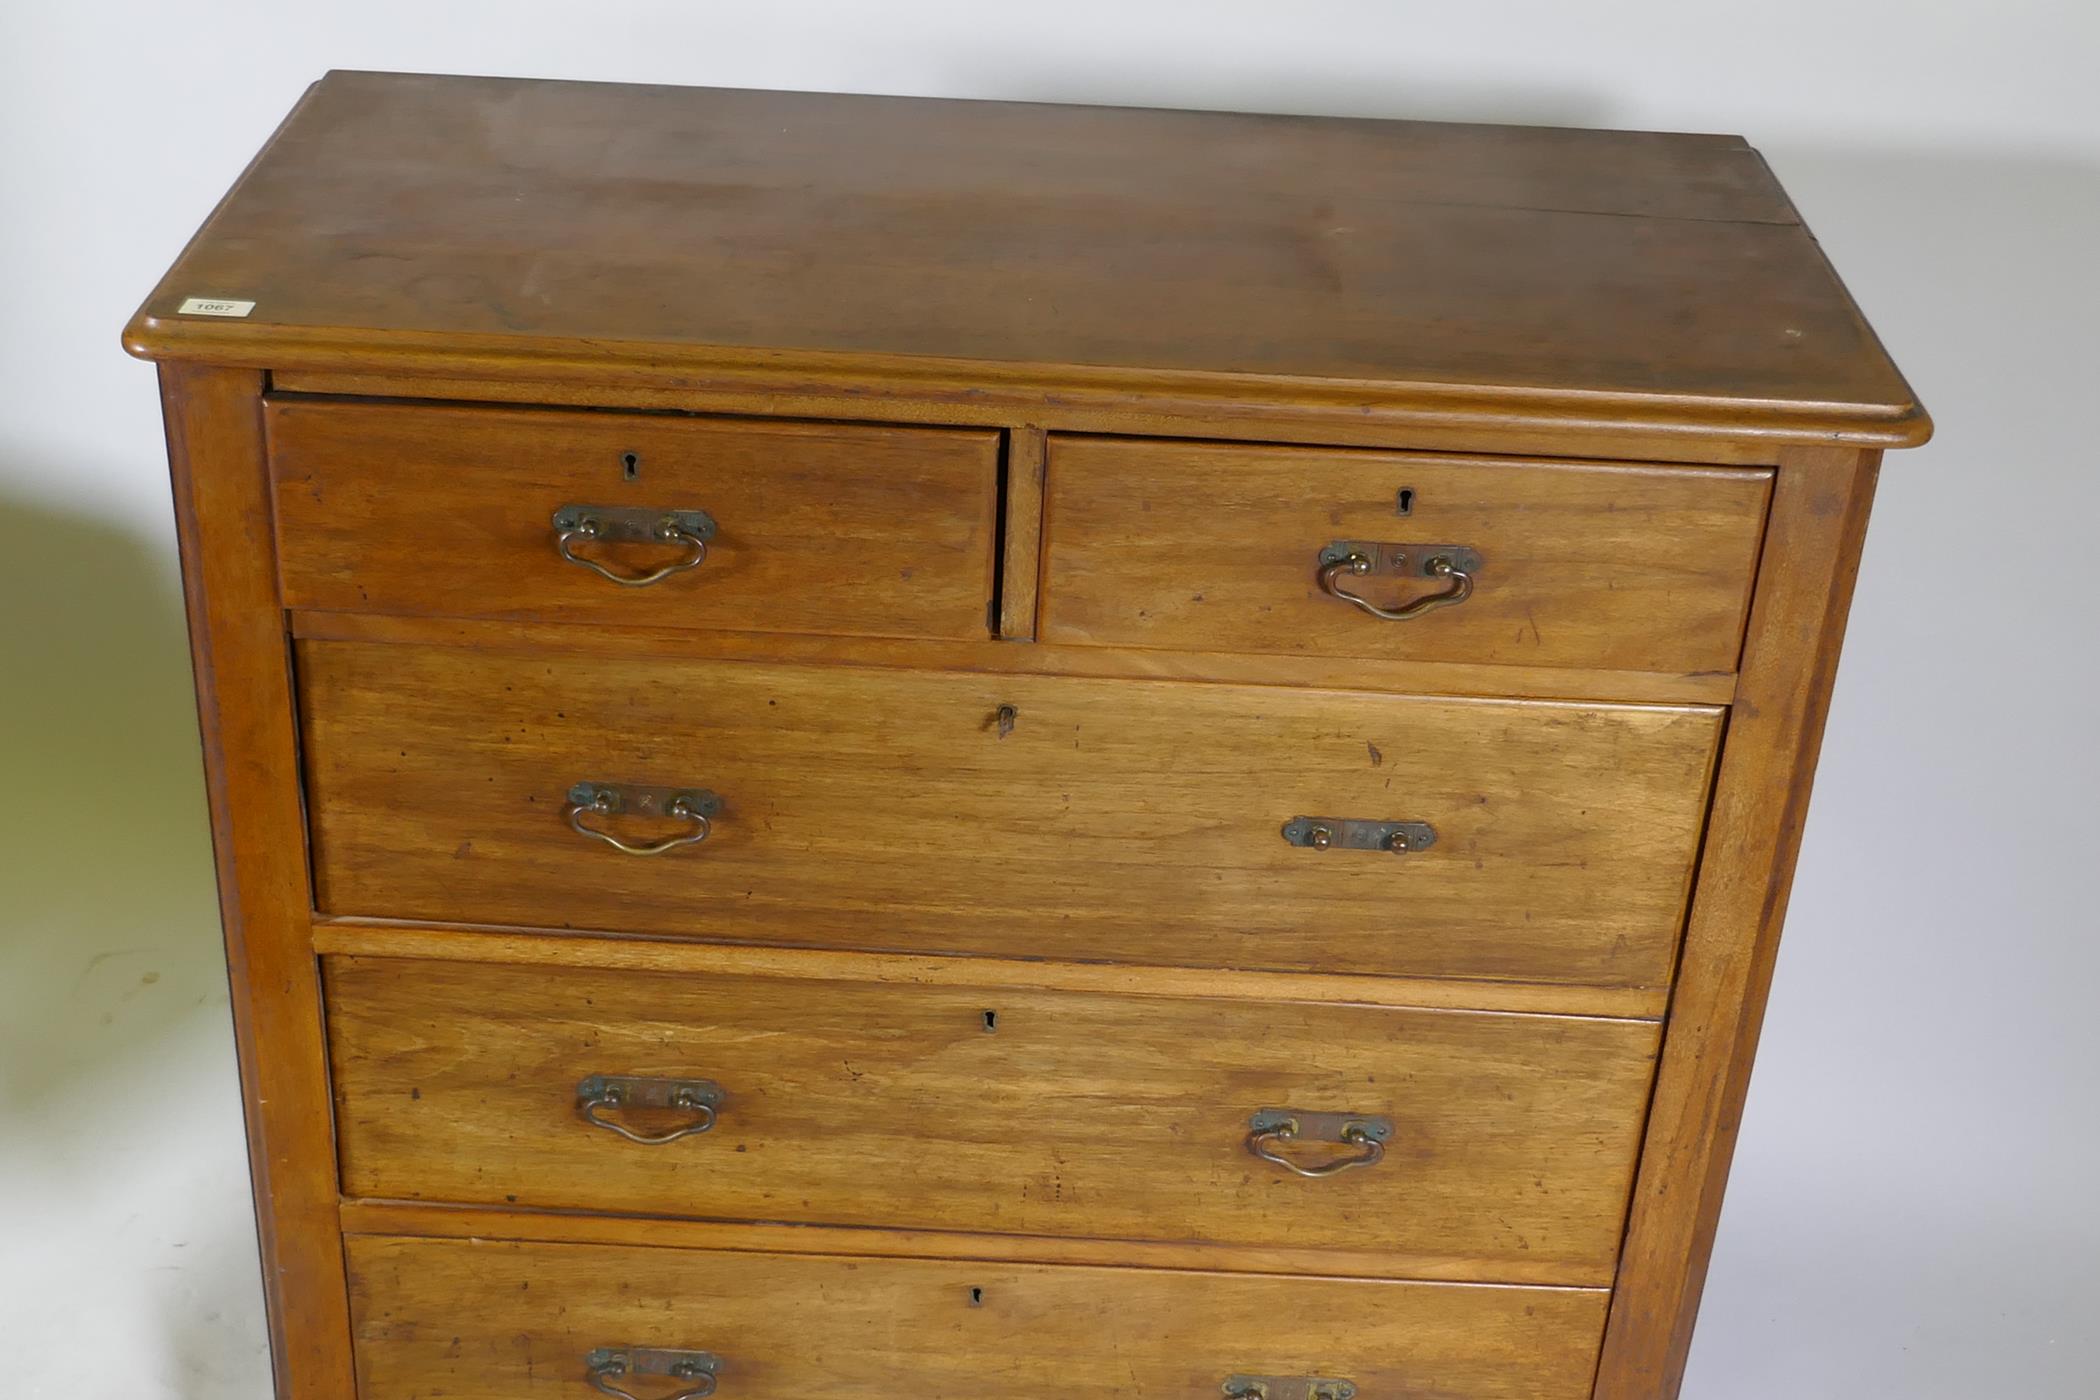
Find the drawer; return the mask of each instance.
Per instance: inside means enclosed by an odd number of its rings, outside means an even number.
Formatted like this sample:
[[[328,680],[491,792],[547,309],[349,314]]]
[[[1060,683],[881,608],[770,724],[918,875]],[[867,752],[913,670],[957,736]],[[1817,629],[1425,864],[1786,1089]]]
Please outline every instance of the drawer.
[[[325,980],[344,1193],[352,1196],[707,1218],[1211,1244],[1275,1251],[1337,1251],[1325,1270],[1537,1283],[1610,1283],[1658,1038],[1655,1023],[1602,1019],[355,958],[330,958]],[[1265,1108],[1303,1112],[1295,1140],[1256,1131]],[[1344,1120],[1374,1122],[1384,1142],[1348,1140]],[[667,1106],[681,1084],[716,1102],[696,1109]]]
[[[1197,1400],[1222,1396],[1232,1376],[1315,1376],[1350,1382],[1359,1400],[1580,1400],[1588,1395],[1609,1295],[1593,1291],[1163,1272],[1154,1270],[355,1235],[346,1244],[361,1400],[508,1400],[591,1396],[590,1354],[614,1348],[695,1351],[714,1358],[720,1400]],[[648,1398],[679,1393],[663,1375],[628,1375],[615,1381]],[[1308,1400],[1278,1387],[1271,1400]]]
[[[1053,436],[1049,446],[1040,635],[1047,642],[1194,650],[1622,669],[1677,673],[1730,672],[1737,663],[1770,488],[1769,471],[1462,458],[1406,453]],[[1322,551],[1346,545],[1377,563],[1370,577],[1335,571],[1333,585],[1389,612],[1462,589],[1454,576],[1423,576],[1435,558],[1478,555],[1465,598],[1401,620],[1383,619],[1325,591]]]
[[[483,652],[436,646],[304,641],[298,650],[317,903],[324,913],[899,951],[1659,987],[1668,979],[1720,721],[1712,709],[1450,700],[1178,682],[986,675],[668,659]],[[1302,817],[1425,823],[1435,844],[1408,852],[1292,844],[1283,828]],[[646,814],[650,802],[687,790],[716,805],[708,825]],[[604,816],[571,799],[580,783],[611,790],[626,811]],[[591,828],[632,844],[686,841],[650,858],[623,853]]]
[[[995,432],[683,418],[678,416],[273,398],[265,409],[285,599],[289,608],[814,633],[983,639],[993,586],[999,435]],[[666,512],[677,512],[686,536],[653,540]],[[633,583],[666,566],[675,570],[643,587]]]

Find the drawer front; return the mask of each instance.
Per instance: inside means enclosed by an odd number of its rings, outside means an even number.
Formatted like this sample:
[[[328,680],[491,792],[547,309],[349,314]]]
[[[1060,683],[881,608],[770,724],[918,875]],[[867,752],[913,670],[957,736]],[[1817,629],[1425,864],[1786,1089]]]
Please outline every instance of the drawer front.
[[[1216,1400],[1231,1376],[1313,1376],[1350,1382],[1359,1400],[1577,1400],[1588,1395],[1607,1303],[1604,1292],[1163,1272],[1143,1270],[356,1235],[347,1246],[361,1400],[506,1400],[594,1396],[589,1357],[602,1349],[648,1348],[702,1353],[714,1359],[720,1400],[1202,1400]],[[629,1375],[616,1382],[649,1397],[678,1393],[663,1375]]]
[[[1408,1276],[1603,1285],[1612,1275],[1659,1032],[1653,1022],[1514,1015],[347,958],[328,961],[327,996],[344,1190],[354,1196],[662,1215],[1341,1251],[1329,1272],[1397,1271]],[[1303,1111],[1297,1137],[1257,1130],[1255,1116],[1267,1108]],[[1322,1113],[1371,1124],[1379,1140],[1355,1140]]]
[[[1667,979],[1703,810],[1719,716],[1709,709],[1466,701],[1170,682],[978,675],[678,660],[537,656],[438,647],[307,641],[298,650],[318,907],[330,914],[576,928],[849,948],[1661,987]],[[1282,829],[1297,817],[1428,823],[1435,844],[1410,853],[1291,844]],[[643,807],[652,788],[718,802],[704,830],[698,820],[597,813],[570,797],[579,783],[611,785]],[[623,854],[592,828],[632,844],[685,841],[657,856]]]
[[[987,635],[996,532],[998,434],[993,432],[691,419],[673,416],[273,399],[266,412],[286,603],[292,608],[857,635],[981,638]],[[665,512],[678,512],[682,536],[653,540]],[[641,587],[633,582],[667,566],[673,571]]]
[[[1043,641],[1195,650],[1625,669],[1679,673],[1733,671],[1737,662],[1771,483],[1768,471],[1535,462],[1398,453],[1054,436],[1049,448],[1040,635]],[[1440,545],[1446,558],[1477,554],[1464,598],[1403,619],[1384,619],[1330,593],[1322,583],[1322,551],[1339,543],[1377,560],[1377,572],[1363,578],[1338,568],[1330,583],[1389,612],[1463,589],[1456,577],[1427,571]],[[1364,545],[1404,546],[1402,567]]]

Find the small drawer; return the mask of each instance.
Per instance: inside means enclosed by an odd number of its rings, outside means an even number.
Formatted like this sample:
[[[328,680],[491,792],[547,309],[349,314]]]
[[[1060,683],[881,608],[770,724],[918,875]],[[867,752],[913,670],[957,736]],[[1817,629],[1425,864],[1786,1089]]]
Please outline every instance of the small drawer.
[[[1581,1285],[1611,1282],[1657,1043],[1656,1023],[1585,1018],[357,958],[330,958],[325,979],[344,1192],[349,1196],[701,1218],[1222,1245],[1320,1263],[1322,1272]]]
[[[1720,723],[1713,709],[1461,700],[1179,682],[925,672],[306,640],[298,648],[317,906],[327,914],[563,928],[891,951],[1659,988],[1668,984]]]
[[[1261,1394],[1244,1380],[1273,1376],[1268,1400],[1580,1400],[1589,1393],[1609,1295],[1601,1291],[1445,1285],[1067,1266],[504,1241],[352,1236],[346,1245],[361,1400],[508,1400],[594,1396],[593,1367],[629,1366],[606,1381],[643,1397],[708,1394],[729,1400],[1204,1400]],[[664,1374],[683,1363],[684,1382]]]
[[[986,637],[995,558],[998,439],[996,432],[686,418],[664,415],[402,404],[276,397],[265,408],[286,605],[303,609],[809,633],[961,639]]]
[[[1735,670],[1771,485],[1768,470],[1544,462],[1386,452],[1052,436],[1048,463],[1040,637],[1050,643],[1694,673]]]

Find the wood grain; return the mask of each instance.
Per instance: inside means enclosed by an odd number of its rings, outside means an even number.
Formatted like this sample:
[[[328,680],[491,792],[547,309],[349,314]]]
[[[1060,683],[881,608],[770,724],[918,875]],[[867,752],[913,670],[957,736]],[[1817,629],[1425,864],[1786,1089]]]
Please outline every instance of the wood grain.
[[[1008,375],[1045,400],[1086,382],[1085,369],[1117,373],[1126,394],[1207,381],[1250,399],[1343,389],[1370,400],[1434,403],[1477,417],[1532,412],[1592,421],[1727,422],[1721,431],[1912,441],[1926,429],[1920,409],[1758,156],[1738,138],[350,73],[322,80],[145,304],[127,343],[150,356],[237,356],[275,368],[498,369],[596,363],[590,378],[757,367],[834,379],[844,359],[864,387],[944,374],[962,391]],[[253,298],[257,311],[239,320],[181,316],[180,302],[197,295]]]
[[[1049,642],[1313,655],[1715,673],[1734,671],[1763,525],[1770,478],[1764,471],[1450,458],[1427,455],[1054,436],[1050,443],[1041,636]],[[1403,623],[1380,620],[1324,593],[1317,582],[1319,552],[1334,540],[1466,545],[1485,557],[1470,599]],[[1349,579],[1351,588],[1391,608],[1446,587],[1428,580]]]
[[[934,1400],[1033,1400],[1046,1395],[1152,1400],[1213,1396],[1231,1373],[1339,1375],[1355,1381],[1364,1397],[1433,1395],[1451,1400],[1577,1400],[1587,1394],[1605,1295],[1595,1292],[814,1256],[783,1256],[575,1245],[356,1237],[351,1242],[362,1400],[406,1400],[441,1393],[453,1400],[496,1400],[589,1393],[582,1358],[595,1346],[632,1345],[709,1349],[723,1359],[721,1394],[745,1400],[890,1400],[902,1393]]]
[[[530,929],[505,929],[348,918],[320,918],[312,931],[317,951],[350,955],[707,974],[729,973],[804,979],[831,979],[982,989],[1102,992],[1221,1000],[1300,1001],[1395,1007],[1583,1015],[1660,1021],[1667,989],[1588,987],[1506,981],[1382,977],[1364,974],[1263,972],[1173,968],[983,956],[965,958],[838,951],[831,949],[712,944],[628,936],[568,936]]]
[[[1227,682],[1231,684],[1516,699],[1621,701],[1635,703],[1726,705],[1735,695],[1734,674],[1627,671],[1358,658],[1335,658],[1044,644],[1017,647],[986,640],[967,642],[572,625],[299,611],[289,617],[293,634],[301,639],[431,644],[487,651],[624,659],[635,657],[761,661],[973,673]]]
[[[246,1118],[276,1394],[283,1400],[352,1400],[349,1324],[341,1244],[336,1232],[337,1191],[317,962],[307,939],[308,894],[299,789],[286,778],[298,768],[292,683],[274,574],[258,373],[168,365],[161,370],[161,387],[190,631],[238,1059]]]
[[[343,1189],[358,1196],[709,1218],[1193,1242],[1333,1252],[1324,1272],[1398,1271],[1418,1278],[1607,1285],[1612,1277],[1657,1040],[1654,1023],[970,989],[333,958],[325,969]],[[714,1130],[659,1147],[637,1146],[578,1117],[576,1085],[592,1074],[714,1080],[727,1095]],[[1309,1181],[1249,1153],[1248,1116],[1267,1106],[1387,1116],[1395,1134],[1381,1162]],[[691,1115],[645,1110],[614,1116],[647,1133],[676,1127]],[[1288,1154],[1314,1167],[1359,1151],[1310,1143]]]
[[[1153,682],[955,675],[651,660],[608,665],[430,648],[308,642],[298,647],[318,904],[323,913],[604,930],[865,949],[1654,987],[1667,983],[1719,725],[1712,710],[1474,702]],[[568,829],[563,795],[580,780],[710,788],[725,803],[706,844],[658,859],[631,859]],[[1293,848],[1279,828],[1297,814],[1433,822],[1437,846],[1411,855]],[[672,827],[628,830],[652,840]]]
[[[1670,1400],[1681,1384],[1766,1002],[1879,463],[1878,454],[1804,450],[1786,454],[1778,474],[1769,553],[1779,566],[1765,569],[1752,617],[1740,700],[1734,712],[1667,1029],[1665,1047],[1595,1400]]]
[[[996,433],[488,408],[404,406],[272,396],[267,414],[286,598],[296,608],[962,639],[987,637],[995,566],[998,439]],[[621,587],[559,557],[551,520],[570,504],[707,511],[720,527],[701,565],[649,587]],[[674,560],[683,549],[645,543],[572,546],[616,571],[631,573]]]

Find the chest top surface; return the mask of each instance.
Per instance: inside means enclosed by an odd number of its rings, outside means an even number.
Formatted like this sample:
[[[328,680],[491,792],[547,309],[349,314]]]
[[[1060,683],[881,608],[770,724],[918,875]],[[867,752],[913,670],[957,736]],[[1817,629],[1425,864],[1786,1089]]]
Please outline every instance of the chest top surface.
[[[1930,424],[1757,152],[1733,137],[344,72],[316,84],[144,305],[126,333],[135,353],[278,368],[350,356],[369,366],[428,367],[454,357],[523,363],[625,356],[660,366],[1005,371],[1044,383],[1109,372],[1267,393],[1346,384],[1398,403],[1440,395],[1610,415],[1665,411],[1890,446],[1923,440]],[[185,299],[254,302],[247,316],[183,314]]]

